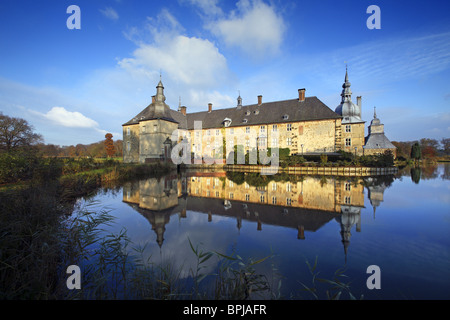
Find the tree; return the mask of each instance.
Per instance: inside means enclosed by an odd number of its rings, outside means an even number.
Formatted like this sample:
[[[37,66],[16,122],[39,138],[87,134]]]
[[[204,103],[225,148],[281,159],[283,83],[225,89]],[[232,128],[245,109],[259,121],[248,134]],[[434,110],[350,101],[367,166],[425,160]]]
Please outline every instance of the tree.
[[[412,145],[411,150],[411,159],[414,159],[415,161],[420,160],[422,156],[421,152],[421,148],[418,142],[416,142]]]
[[[20,118],[16,118],[7,116],[0,113],[0,149],[8,152],[24,147],[37,144],[42,142],[42,136],[38,134],[33,132],[34,128],[25,120]]]
[[[115,153],[115,148],[114,143],[112,139],[113,135],[111,133],[107,133],[105,136],[106,139],[104,143],[105,143],[105,149],[108,156],[108,157],[112,157]]]
[[[442,146],[444,154],[446,155],[450,155],[450,138],[443,138],[441,141]]]
[[[431,146],[425,146],[422,151],[422,154],[424,158],[428,159],[432,159],[436,157],[437,153],[436,149]]]
[[[412,148],[413,142],[409,141],[406,142],[392,141],[392,143],[397,149],[397,158],[398,158],[402,157],[406,159],[410,158],[411,146]]]

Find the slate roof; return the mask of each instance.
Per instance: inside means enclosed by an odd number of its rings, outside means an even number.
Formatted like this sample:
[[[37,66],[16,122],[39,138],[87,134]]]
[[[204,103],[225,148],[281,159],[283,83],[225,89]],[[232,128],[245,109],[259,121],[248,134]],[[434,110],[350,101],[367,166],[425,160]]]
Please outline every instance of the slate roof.
[[[164,114],[157,116],[155,114],[155,108],[153,107],[153,103],[152,103],[144,109],[138,114],[130,120],[127,122],[123,124],[123,126],[128,125],[134,124],[138,124],[141,121],[156,119],[161,119],[166,120],[172,122],[177,122],[178,124],[178,121],[173,118],[173,114],[167,105],[167,109],[165,109]]]
[[[364,148],[369,149],[394,149],[396,148],[385,135],[384,132],[384,128],[380,121],[376,116],[376,112],[375,111],[374,117],[369,128],[369,134],[365,139],[365,143]],[[376,128],[381,128],[379,127],[383,128],[377,130],[381,132],[373,132],[375,131],[371,129],[375,127]]]
[[[364,148],[369,149],[394,149],[396,148],[389,140],[385,135],[384,133],[371,133],[370,135],[365,138],[365,143]]]
[[[312,97],[306,97],[304,101],[300,101],[296,99],[263,103],[260,105],[254,104],[246,106],[212,110],[211,112],[205,111],[201,112],[189,113],[185,116],[180,112],[170,109],[168,113],[163,117],[157,117],[170,121],[179,123],[180,129],[194,129],[194,121],[202,121],[202,129],[223,127],[223,121],[227,118],[231,119],[230,127],[283,123],[302,121],[320,120],[329,119],[339,119],[343,117],[336,113],[316,97]],[[136,124],[144,120],[157,119],[152,112],[153,108],[150,105],[135,117],[123,125]]]

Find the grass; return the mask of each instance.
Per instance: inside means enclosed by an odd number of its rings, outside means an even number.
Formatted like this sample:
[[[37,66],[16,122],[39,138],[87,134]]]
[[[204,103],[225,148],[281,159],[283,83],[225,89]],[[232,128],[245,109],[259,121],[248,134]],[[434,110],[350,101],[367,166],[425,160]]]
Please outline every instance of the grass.
[[[102,187],[145,176],[161,176],[169,172],[170,168],[164,165],[128,165],[110,161],[110,166],[61,175],[55,172],[60,166],[43,167],[45,175],[38,175],[30,180],[18,181],[3,187],[0,191],[0,299],[57,299],[65,297],[65,293],[61,293],[61,283],[60,279],[66,276],[64,266],[66,261],[73,260],[84,250],[79,248],[75,250],[74,244],[82,244],[81,239],[92,241],[96,234],[86,229],[84,233],[80,232],[80,225],[67,225],[77,199],[80,197],[92,195],[95,191]],[[110,250],[112,242],[103,242],[103,248]],[[95,226],[101,222],[87,220],[89,225]],[[62,291],[66,292],[67,288],[63,285]]]

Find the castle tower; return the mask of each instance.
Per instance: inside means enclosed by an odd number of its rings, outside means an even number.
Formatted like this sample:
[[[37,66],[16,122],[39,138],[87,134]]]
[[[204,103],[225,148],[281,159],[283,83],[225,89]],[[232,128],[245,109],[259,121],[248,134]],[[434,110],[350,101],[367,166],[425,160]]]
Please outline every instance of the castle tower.
[[[368,128],[368,135],[365,139],[364,154],[368,155],[381,154],[387,151],[391,151],[395,158],[396,154],[396,148],[385,135],[384,130],[384,125],[380,121],[380,120],[377,116],[376,112],[376,108],[374,106],[374,114],[373,119],[370,124]]]
[[[346,66],[346,70],[344,82],[342,86],[341,99],[341,103],[336,107],[335,112],[341,116],[342,116],[341,125],[342,123],[341,132],[341,150],[359,155],[363,154],[364,136],[364,129],[365,123],[361,117],[362,112],[361,97],[358,97],[356,106],[352,101],[351,96],[352,96],[351,85],[349,81],[348,71]]]

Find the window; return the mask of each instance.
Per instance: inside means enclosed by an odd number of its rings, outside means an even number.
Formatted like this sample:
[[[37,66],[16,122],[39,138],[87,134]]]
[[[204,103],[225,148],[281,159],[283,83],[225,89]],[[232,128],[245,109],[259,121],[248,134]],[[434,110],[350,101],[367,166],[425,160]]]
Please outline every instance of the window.
[[[220,130],[218,129],[216,129],[216,136],[220,135]]]
[[[244,120],[241,122],[246,123],[248,122],[248,119],[242,119]]]
[[[345,130],[347,132],[351,132],[351,125],[346,125]]]
[[[346,146],[351,146],[351,138],[346,138],[345,143]]]
[[[265,197],[266,196],[262,195],[260,197],[260,202],[263,203],[264,203],[265,199]]]
[[[266,148],[266,139],[264,138],[259,138],[258,141],[258,147],[264,148],[265,146]]]
[[[246,127],[246,133],[250,133],[250,127]]]
[[[245,194],[245,200],[248,201],[250,200],[250,195],[249,194]]]
[[[287,124],[287,131],[292,131],[292,124],[288,123],[290,124]]]
[[[287,198],[286,201],[286,205],[291,206],[291,198]]]
[[[131,144],[129,140],[127,143],[127,151],[130,152],[131,146]]]
[[[276,191],[277,189],[277,185],[278,184],[274,183],[272,185],[272,191]]]
[[[234,187],[234,183],[231,179],[229,182],[229,186],[232,187]]]
[[[287,138],[286,144],[289,146],[293,145],[292,144],[292,138]]]
[[[277,201],[276,196],[273,196],[272,199],[272,204],[276,205]]]
[[[207,130],[207,135],[210,136],[211,134],[210,130]]]
[[[219,191],[216,191],[215,195],[216,193],[216,197],[219,197],[220,196]]]
[[[229,198],[232,199],[234,198],[234,194],[233,193],[229,193]]]
[[[284,119],[282,120],[286,120],[290,117],[286,114],[285,115],[284,114],[282,118]]]
[[[351,183],[347,182],[345,184],[345,189],[346,191],[350,191],[351,189]]]
[[[291,184],[289,182],[286,186],[286,190],[287,192],[291,192],[292,188]]]
[[[130,129],[131,128],[127,127],[127,134],[129,137],[130,133]]]
[[[272,126],[272,130],[273,132],[277,132],[277,125],[276,124]]]
[[[264,126],[260,126],[260,133],[265,133],[265,126],[263,125]]]
[[[274,148],[278,147],[278,138],[272,138],[272,147]]]
[[[351,198],[347,196],[345,198],[345,204],[351,204]]]

